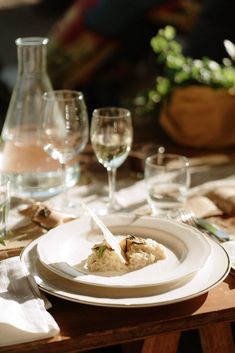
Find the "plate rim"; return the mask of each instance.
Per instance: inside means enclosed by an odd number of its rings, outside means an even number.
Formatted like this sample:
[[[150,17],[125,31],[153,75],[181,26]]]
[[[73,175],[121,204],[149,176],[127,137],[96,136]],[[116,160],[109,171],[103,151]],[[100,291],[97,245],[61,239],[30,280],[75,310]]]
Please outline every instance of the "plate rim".
[[[210,255],[211,251],[211,247],[206,238],[200,231],[189,226],[172,220],[166,219],[157,219],[150,216],[143,216],[137,217],[134,215],[119,214],[118,216],[122,219],[126,218],[127,220],[131,220],[132,222],[139,221],[149,221],[162,224],[166,224],[176,226],[178,230],[182,229],[184,231],[190,232],[193,237],[202,242],[204,242],[204,249],[205,253],[204,258],[200,265],[198,264],[194,266],[191,270],[186,272],[182,275],[178,274],[175,278],[169,277],[168,278],[156,281],[148,281],[144,283],[131,284],[125,283],[121,284],[111,283],[104,283],[87,281],[82,278],[76,277],[75,281],[74,277],[63,271],[46,263],[41,257],[39,250],[38,255],[40,260],[47,269],[62,277],[70,280],[78,284],[82,283],[88,284],[93,286],[97,286],[119,288],[134,288],[152,286],[156,286],[166,284],[171,284],[182,279],[186,277],[194,274],[198,271],[204,266]],[[39,239],[39,243],[45,239],[51,236],[57,228],[66,227],[66,225],[74,223],[79,223],[82,219],[77,219],[70,222],[61,225],[42,235]],[[169,231],[160,229],[158,230],[163,231],[170,236],[178,238],[186,245],[183,239],[178,237],[179,235],[174,234]],[[112,215],[102,217],[102,219],[111,219]],[[89,215],[82,216],[89,221],[91,220]],[[113,224],[115,225],[107,225],[110,227],[120,227],[121,225]],[[133,224],[129,224],[126,226],[132,226]],[[184,260],[179,266],[183,265]],[[153,225],[150,229],[154,229]],[[146,225],[141,227],[147,227]],[[140,227],[142,225],[137,225]],[[136,226],[135,222],[134,226]]]
[[[206,293],[213,288],[223,281],[227,276],[231,268],[231,264],[228,253],[221,245],[217,243],[212,239],[208,239],[209,243],[211,244],[212,250],[217,247],[222,251],[226,259],[226,264],[221,272],[219,277],[211,283],[206,285],[201,289],[197,291],[198,287],[194,287],[197,289],[192,293],[181,296],[174,297],[176,298],[157,301],[152,300],[151,302],[145,303],[141,303],[141,296],[138,303],[131,303],[130,300],[134,298],[123,298],[122,302],[118,301],[114,298],[105,298],[106,302],[102,302],[103,298],[88,296],[82,294],[76,293],[70,293],[55,287],[53,284],[48,283],[45,279],[41,278],[36,268],[37,272],[33,274],[30,272],[24,259],[29,252],[37,243],[39,239],[35,239],[24,248],[20,254],[20,259],[23,266],[25,272],[27,276],[34,279],[38,286],[42,291],[51,295],[68,301],[89,305],[99,306],[103,307],[124,308],[136,308],[151,307],[156,306],[167,305],[191,299]],[[201,278],[203,275],[203,271],[207,272],[206,271],[206,264],[197,275]],[[188,286],[192,281],[196,281],[194,276],[191,281],[185,284],[184,286]],[[157,296],[153,295],[148,296],[153,298]],[[130,301],[126,304],[124,300]],[[211,257],[209,260],[210,261],[214,260]],[[32,259],[30,259],[31,263],[32,265]]]

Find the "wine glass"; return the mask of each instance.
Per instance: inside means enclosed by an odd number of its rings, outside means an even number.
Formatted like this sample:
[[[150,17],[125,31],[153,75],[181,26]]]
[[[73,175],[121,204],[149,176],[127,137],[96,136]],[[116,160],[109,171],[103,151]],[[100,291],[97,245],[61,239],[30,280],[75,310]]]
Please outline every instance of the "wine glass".
[[[97,210],[97,213],[104,214],[111,213],[120,210],[121,208],[115,197],[116,169],[125,161],[131,148],[133,137],[133,130],[130,110],[118,107],[105,107],[103,108],[94,109],[92,116],[90,136],[93,149],[99,162],[106,168],[108,173],[109,195],[109,200],[105,207]]]
[[[68,162],[73,160],[83,149],[87,143],[89,135],[89,127],[87,110],[84,99],[83,93],[71,90],[56,90],[52,91],[46,92],[43,95],[43,105],[42,130],[42,141],[44,150],[54,159],[59,161],[61,167],[62,183],[63,198],[61,207],[56,207],[64,209],[74,207],[76,207],[68,200],[66,182],[66,166]]]

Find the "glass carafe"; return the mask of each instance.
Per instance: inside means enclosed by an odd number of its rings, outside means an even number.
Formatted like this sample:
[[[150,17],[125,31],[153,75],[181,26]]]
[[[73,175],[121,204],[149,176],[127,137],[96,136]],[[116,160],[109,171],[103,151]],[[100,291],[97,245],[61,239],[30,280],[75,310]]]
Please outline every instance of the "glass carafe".
[[[43,199],[61,192],[61,179],[58,162],[52,159],[43,149],[40,139],[41,116],[42,110],[42,94],[46,91],[50,91],[52,88],[51,82],[47,74],[46,65],[46,47],[48,42],[48,38],[34,37],[19,38],[16,40],[18,59],[18,73],[2,132],[2,149],[0,165],[1,170],[6,172],[12,176],[13,193],[19,196],[32,197],[38,199]],[[78,163],[74,163],[66,172],[66,182],[67,186],[72,186],[77,182],[79,173],[79,167]]]

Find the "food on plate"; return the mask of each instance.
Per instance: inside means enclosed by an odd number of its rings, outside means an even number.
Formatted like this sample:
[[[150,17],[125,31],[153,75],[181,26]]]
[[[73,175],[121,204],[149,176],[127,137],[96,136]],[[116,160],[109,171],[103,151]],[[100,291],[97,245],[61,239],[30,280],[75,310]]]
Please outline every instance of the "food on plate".
[[[121,261],[119,257],[115,252],[108,244],[105,240],[99,244],[95,244],[92,249],[92,253],[88,256],[87,263],[88,270],[91,272],[121,271],[135,270],[164,259],[166,258],[165,249],[163,245],[152,239],[148,238],[143,238],[131,235],[128,235],[121,239],[120,244],[124,256],[126,260],[125,264]]]

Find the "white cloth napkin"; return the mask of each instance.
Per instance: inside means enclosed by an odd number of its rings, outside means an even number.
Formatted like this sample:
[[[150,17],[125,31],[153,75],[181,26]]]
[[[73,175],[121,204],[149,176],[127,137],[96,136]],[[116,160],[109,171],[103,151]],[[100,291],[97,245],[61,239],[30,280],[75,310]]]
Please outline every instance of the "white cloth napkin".
[[[103,206],[103,202],[104,192],[104,186],[107,187],[107,184],[103,184],[99,182],[84,186],[77,186],[69,190],[69,198],[73,204],[79,204],[79,198],[82,198],[82,200],[95,209]],[[145,182],[143,179],[131,185],[123,187],[117,191],[116,190],[115,196],[119,204],[125,209],[139,207],[143,203],[147,203],[147,196]],[[59,195],[49,200],[49,205],[56,208],[56,202],[60,199],[61,195]],[[106,197],[108,192],[105,192]],[[76,211],[73,212],[76,213]]]
[[[37,287],[33,288],[25,274],[21,263],[19,257],[13,257],[0,262],[0,346],[4,346],[22,343],[36,340],[51,337],[59,333],[59,327],[51,315],[47,311],[43,300],[37,292]]]
[[[128,187],[122,189],[116,192],[116,198],[118,202],[122,207],[127,208],[133,206],[137,206],[142,203],[147,201],[147,195],[145,182],[146,181],[142,180],[135,183]]]

